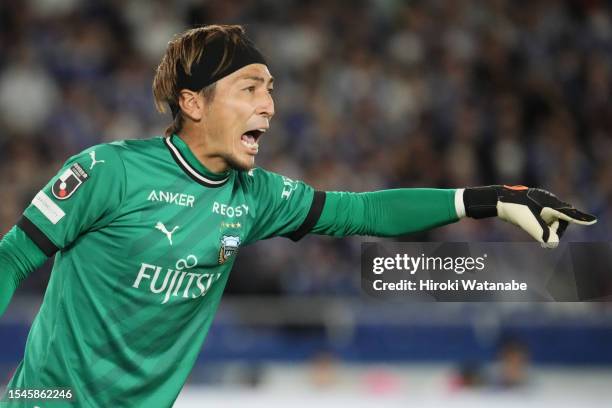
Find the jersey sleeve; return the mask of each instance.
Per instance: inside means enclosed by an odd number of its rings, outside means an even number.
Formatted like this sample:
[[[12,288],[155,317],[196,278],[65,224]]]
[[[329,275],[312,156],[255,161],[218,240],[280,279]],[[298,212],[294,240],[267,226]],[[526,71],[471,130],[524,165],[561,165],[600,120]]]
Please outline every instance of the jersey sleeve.
[[[106,144],[93,147],[69,159],[58,173],[34,198],[25,211],[18,225],[37,245],[47,256],[51,256],[56,252],[70,245],[83,234],[89,231],[101,228],[114,219],[125,195],[126,183],[126,171],[116,146]]]
[[[254,223],[248,235],[246,244],[277,236],[287,237],[297,242],[312,229],[318,220],[324,205],[325,193],[320,191],[316,191],[309,185],[301,181],[296,181],[284,176],[258,168],[249,172],[250,193],[257,207]]]

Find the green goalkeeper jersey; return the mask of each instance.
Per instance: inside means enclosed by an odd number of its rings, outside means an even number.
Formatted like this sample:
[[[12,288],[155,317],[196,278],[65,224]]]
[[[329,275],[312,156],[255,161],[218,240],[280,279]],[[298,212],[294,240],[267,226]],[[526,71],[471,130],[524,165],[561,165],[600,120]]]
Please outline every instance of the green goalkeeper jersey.
[[[223,174],[213,174],[204,168],[177,135],[170,138],[126,141],[96,146],[70,159],[51,182],[37,194],[18,225],[49,257],[57,252],[51,278],[41,307],[28,336],[24,357],[8,386],[9,390],[64,388],[73,391],[71,406],[118,407],[170,407],[177,397],[199,353],[212,321],[239,248],[255,241],[275,236],[285,236],[296,240],[310,231],[321,213],[325,196],[303,183],[260,169],[244,172],[231,170]],[[25,406],[38,405],[30,401]]]

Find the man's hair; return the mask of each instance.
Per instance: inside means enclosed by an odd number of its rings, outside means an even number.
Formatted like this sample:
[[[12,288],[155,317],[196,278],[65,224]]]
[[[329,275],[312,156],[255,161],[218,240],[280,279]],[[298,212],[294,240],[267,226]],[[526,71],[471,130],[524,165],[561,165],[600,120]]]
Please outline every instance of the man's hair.
[[[215,71],[218,72],[224,69],[232,63],[229,48],[245,41],[245,29],[239,25],[209,25],[188,30],[176,36],[169,42],[165,53],[156,71],[152,86],[156,109],[162,113],[166,113],[166,106],[179,106],[179,94],[182,89],[178,89],[178,71],[179,63],[186,74],[191,75],[191,67],[202,59],[205,46],[211,41],[221,36],[226,38],[224,55]],[[165,131],[165,135],[169,136],[182,130],[184,119],[180,108],[172,123]],[[208,102],[213,100],[215,89],[215,83],[205,87],[200,91]]]

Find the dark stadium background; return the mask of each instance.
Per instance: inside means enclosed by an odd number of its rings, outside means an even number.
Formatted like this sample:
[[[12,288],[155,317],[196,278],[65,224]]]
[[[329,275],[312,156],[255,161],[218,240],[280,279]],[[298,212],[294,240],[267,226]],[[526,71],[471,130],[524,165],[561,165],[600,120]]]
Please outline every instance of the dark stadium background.
[[[66,158],[94,144],[125,138],[160,136],[170,118],[155,112],[151,92],[152,75],[170,37],[188,27],[209,23],[242,23],[267,56],[275,80],[276,116],[263,140],[258,165],[327,190],[366,191],[397,187],[456,187],[496,183],[538,185],[600,217],[593,228],[569,228],[565,238],[570,241],[610,241],[612,212],[612,18],[610,1],[495,0],[371,1],[156,1],[2,0],[0,12],[0,233],[6,233],[37,191],[56,173]],[[309,236],[298,244],[278,238],[242,249],[215,323],[197,365],[177,406],[192,406],[219,398],[227,404],[242,397],[271,404],[296,400],[295,395],[309,395],[300,402],[333,405],[386,398],[387,403],[413,402],[436,407],[436,397],[483,406],[512,404],[518,393],[522,405],[547,406],[598,406],[612,397],[612,308],[605,303],[529,304],[396,304],[370,301],[359,292],[360,238],[336,239]],[[22,355],[25,338],[49,278],[49,264],[24,281],[0,325],[0,384],[5,384]],[[525,241],[524,233],[500,222],[466,222],[402,238],[411,241]],[[516,384],[503,379],[516,373]]]

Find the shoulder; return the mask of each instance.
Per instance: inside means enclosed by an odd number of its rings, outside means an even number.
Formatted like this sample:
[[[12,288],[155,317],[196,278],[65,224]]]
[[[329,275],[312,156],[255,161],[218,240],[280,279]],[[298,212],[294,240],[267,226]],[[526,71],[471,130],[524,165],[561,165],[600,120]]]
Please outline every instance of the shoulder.
[[[89,160],[93,165],[94,161],[102,161],[108,166],[114,166],[125,167],[132,163],[141,163],[148,158],[159,158],[163,153],[168,151],[161,136],[147,139],[130,139],[110,142],[93,146],[76,155],[85,160]]]
[[[145,139],[123,140],[100,144],[92,146],[71,157],[66,161],[66,165],[75,166],[80,167],[83,172],[91,176],[93,174],[121,176],[125,177],[126,171],[126,159],[128,163],[130,158],[159,155],[159,153],[164,147],[163,139],[160,136],[155,138]]]
[[[254,168],[249,171],[239,172],[237,177],[238,181],[246,191],[259,195],[263,193],[273,195],[283,199],[288,199],[293,191],[299,188],[300,185],[309,188],[304,182],[294,180],[286,176],[260,168]]]
[[[114,146],[108,142],[104,144],[94,145],[68,158],[66,162],[67,164],[76,162],[85,167],[94,167],[98,164],[106,164],[107,166],[112,163],[121,161],[119,154]]]

